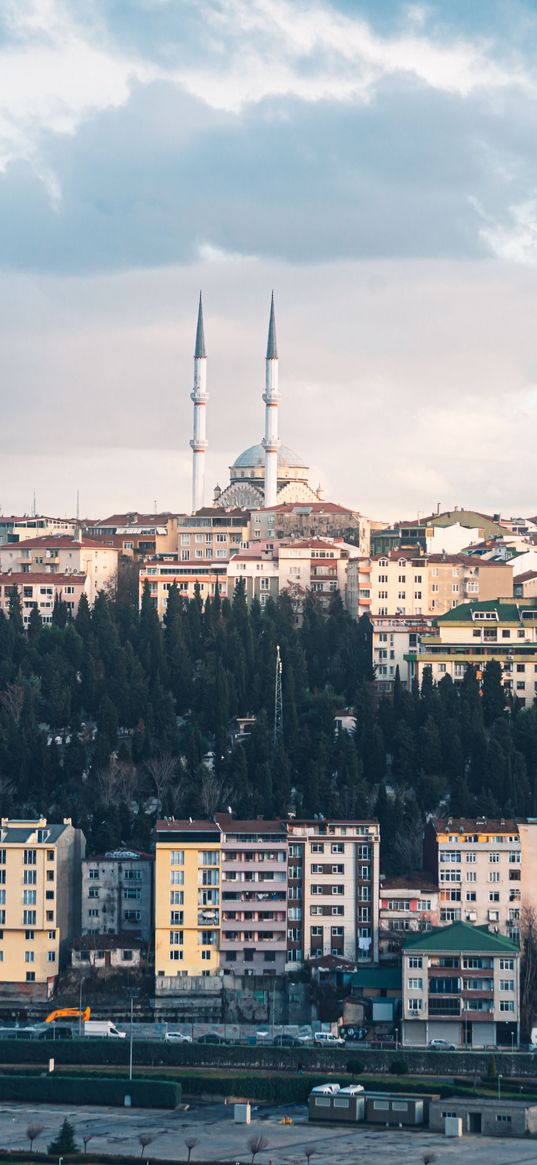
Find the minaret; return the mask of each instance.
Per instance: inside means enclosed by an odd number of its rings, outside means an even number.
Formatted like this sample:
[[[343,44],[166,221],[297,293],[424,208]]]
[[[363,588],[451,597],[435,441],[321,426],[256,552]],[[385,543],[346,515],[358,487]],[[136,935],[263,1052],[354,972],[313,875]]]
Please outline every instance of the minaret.
[[[206,437],[206,406],[208,399],[206,388],[206,357],[203,318],[202,296],[200,291],[194,360],[194,387],[190,397],[194,404],[193,435],[190,445],[193,451],[192,509],[194,513],[204,505],[205,465],[205,455],[208,444]]]
[[[262,397],[265,404],[265,435],[262,443],[265,451],[265,479],[264,502],[265,507],[275,506],[277,499],[278,455],[279,442],[278,435],[278,410],[279,400],[278,377],[278,359],[274,303],[274,293],[272,293],[266,359],[266,369],[265,392]]]

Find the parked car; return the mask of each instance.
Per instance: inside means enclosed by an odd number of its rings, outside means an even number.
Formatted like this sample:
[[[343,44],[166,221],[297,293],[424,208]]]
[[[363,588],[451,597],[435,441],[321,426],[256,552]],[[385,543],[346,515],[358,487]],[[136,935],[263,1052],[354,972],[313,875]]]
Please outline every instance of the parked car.
[[[267,1043],[272,1039],[272,1035],[269,1029],[259,1029],[256,1033],[256,1042],[263,1043]]]
[[[298,1047],[302,1046],[302,1041],[296,1037],[290,1034],[283,1033],[276,1036],[272,1041],[274,1046],[289,1046]]]
[[[184,1034],[180,1032],[166,1032],[163,1039],[167,1042],[184,1043],[192,1044],[192,1035]]]
[[[218,1045],[225,1045],[227,1042],[225,1038],[218,1033],[213,1032],[209,1032],[197,1038],[196,1042],[199,1044]]]
[[[318,1045],[333,1047],[337,1046],[342,1047],[345,1045],[345,1039],[328,1032],[316,1032],[314,1036],[314,1043]]]
[[[341,1091],[339,1083],[330,1083],[318,1085],[311,1089],[311,1095],[336,1095]]]
[[[444,1039],[440,1038],[436,1038],[429,1041],[429,1048],[432,1050],[446,1051],[449,1050],[456,1050],[456,1045]]]
[[[312,1031],[308,1028],[304,1026],[298,1029],[296,1038],[298,1039],[301,1044],[313,1044],[313,1035]]]

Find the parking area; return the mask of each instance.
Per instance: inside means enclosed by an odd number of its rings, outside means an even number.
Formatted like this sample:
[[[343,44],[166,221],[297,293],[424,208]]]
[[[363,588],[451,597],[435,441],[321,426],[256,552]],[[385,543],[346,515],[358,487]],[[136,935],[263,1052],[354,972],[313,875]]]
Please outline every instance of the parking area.
[[[187,1112],[174,1112],[78,1107],[4,1104],[0,1106],[0,1144],[2,1148],[19,1149],[29,1146],[26,1131],[30,1124],[44,1126],[34,1148],[44,1150],[66,1115],[74,1126],[77,1139],[82,1148],[84,1137],[89,1137],[88,1152],[93,1156],[101,1152],[141,1155],[140,1136],[145,1134],[154,1138],[146,1145],[142,1159],[159,1157],[180,1161],[186,1158],[186,1140],[193,1137],[198,1140],[192,1152],[192,1160],[246,1162],[252,1157],[247,1143],[253,1135],[261,1134],[267,1142],[255,1161],[260,1165],[304,1165],[306,1147],[315,1146],[314,1165],[356,1165],[356,1161],[367,1161],[369,1165],[413,1165],[428,1151],[436,1154],[436,1165],[522,1165],[536,1165],[537,1145],[535,1141],[477,1137],[450,1140],[427,1132],[309,1125],[304,1106],[260,1106],[253,1111],[251,1126],[236,1125],[233,1120],[233,1109],[222,1104],[199,1104]],[[280,1124],[285,1116],[292,1117],[293,1124]]]

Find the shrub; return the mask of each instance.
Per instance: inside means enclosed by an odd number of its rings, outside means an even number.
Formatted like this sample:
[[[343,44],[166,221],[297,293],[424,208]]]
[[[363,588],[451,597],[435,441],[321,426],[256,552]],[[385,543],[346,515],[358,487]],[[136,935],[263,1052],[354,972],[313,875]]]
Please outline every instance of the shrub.
[[[405,1059],[401,1058],[396,1058],[391,1062],[390,1067],[390,1073],[394,1075],[406,1075],[409,1070],[408,1065]]]
[[[123,1105],[126,1093],[130,1095],[134,1106],[176,1108],[181,1101],[181,1086],[177,1082],[157,1080],[118,1080],[101,1077],[35,1076],[0,1076],[0,1100],[13,1100],[76,1104]]]
[[[496,1060],[495,1055],[491,1055],[488,1059],[487,1066],[487,1072],[486,1074],[488,1079],[495,1079],[497,1075]]]
[[[355,1075],[359,1075],[364,1072],[365,1068],[363,1063],[359,1060],[349,1059],[346,1063],[346,1069],[350,1074]]]

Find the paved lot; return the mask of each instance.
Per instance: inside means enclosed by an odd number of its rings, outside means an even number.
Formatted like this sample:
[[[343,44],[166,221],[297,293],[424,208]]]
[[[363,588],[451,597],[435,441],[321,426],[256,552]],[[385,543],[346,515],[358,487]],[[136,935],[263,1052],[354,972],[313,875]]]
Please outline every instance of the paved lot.
[[[355,1165],[359,1162],[376,1165],[420,1165],[425,1151],[435,1151],[437,1165],[537,1165],[537,1141],[476,1137],[445,1141],[443,1137],[429,1133],[364,1129],[349,1129],[307,1125],[305,1108],[291,1105],[288,1109],[263,1106],[254,1111],[250,1127],[234,1125],[233,1110],[221,1104],[198,1104],[189,1113],[101,1108],[2,1104],[0,1108],[0,1147],[20,1149],[27,1146],[26,1129],[30,1123],[45,1126],[34,1148],[44,1150],[66,1115],[74,1125],[80,1145],[84,1135],[92,1135],[88,1148],[93,1156],[100,1151],[140,1154],[139,1134],[152,1133],[155,1138],[146,1150],[147,1155],[185,1161],[186,1157],[185,1138],[191,1136],[199,1138],[191,1158],[217,1162],[223,1159],[242,1163],[250,1160],[247,1142],[253,1134],[262,1133],[269,1143],[256,1159],[258,1165],[305,1165],[305,1147],[314,1145],[316,1150],[312,1165]],[[286,1112],[293,1117],[294,1125],[284,1126],[279,1123]]]

